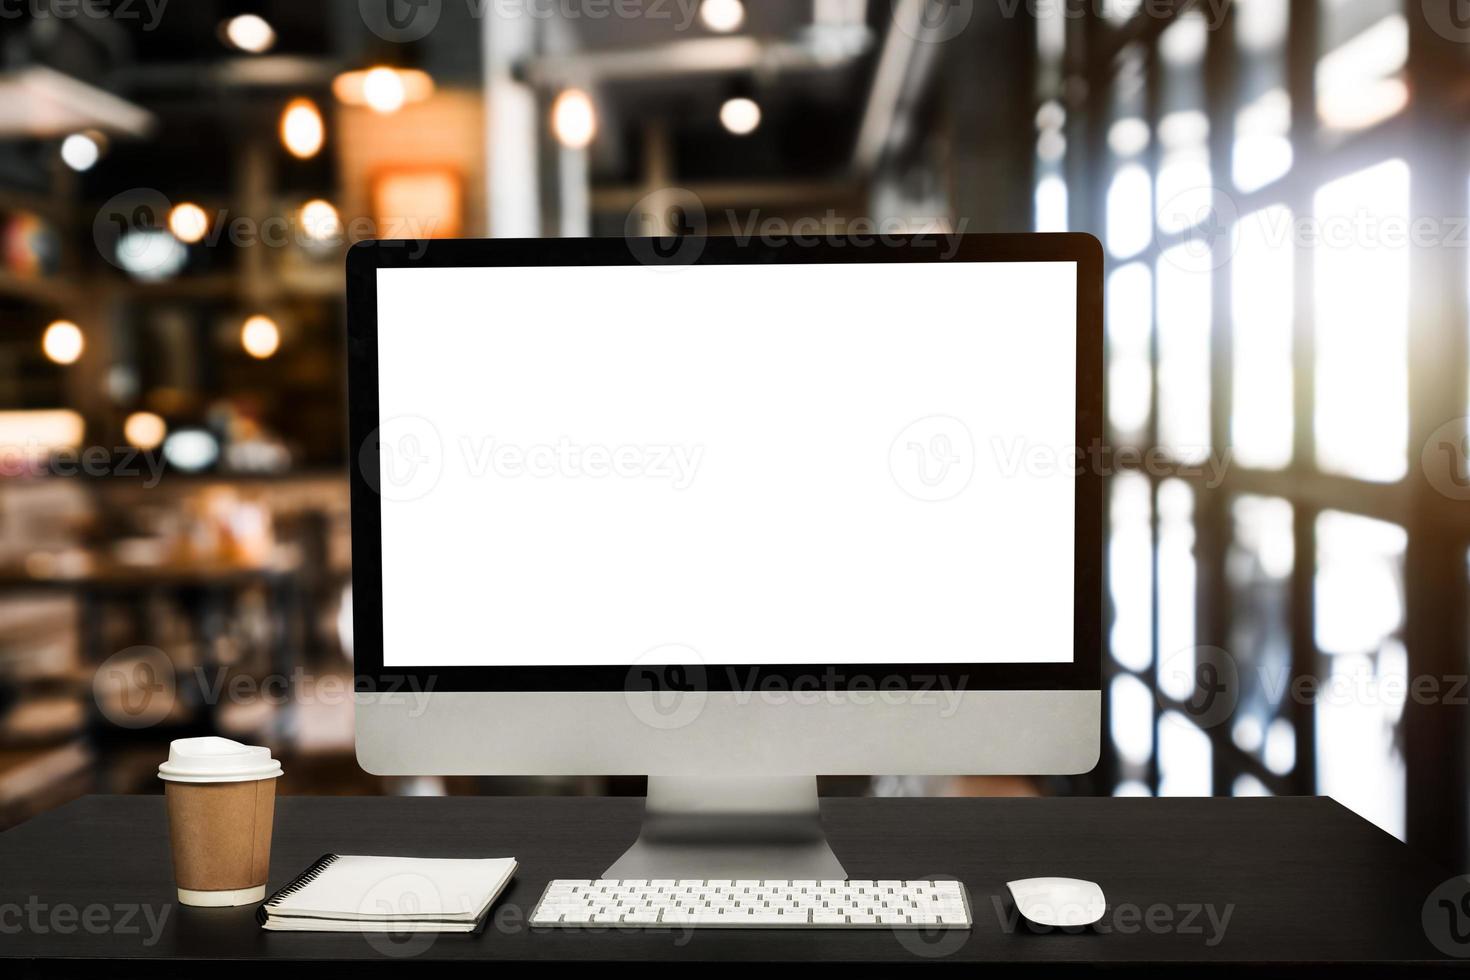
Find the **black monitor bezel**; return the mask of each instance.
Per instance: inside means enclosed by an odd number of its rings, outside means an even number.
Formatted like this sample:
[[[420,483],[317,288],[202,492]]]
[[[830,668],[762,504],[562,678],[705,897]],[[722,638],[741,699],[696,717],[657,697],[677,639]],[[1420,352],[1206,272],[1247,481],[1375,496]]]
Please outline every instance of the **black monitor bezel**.
[[[361,693],[401,689],[444,692],[623,691],[647,682],[633,679],[634,665],[576,666],[383,666],[380,499],[365,473],[378,471],[376,432],[379,426],[376,271],[381,268],[430,267],[561,267],[639,265],[888,262],[1071,262],[1077,269],[1076,446],[1104,447],[1103,262],[1100,244],[1089,234],[883,235],[856,243],[850,239],[765,240],[717,237],[686,241],[641,239],[516,239],[359,242],[347,253],[346,291],[354,648],[356,688]],[[1103,621],[1103,476],[1100,465],[1081,466],[1075,493],[1074,614],[1074,660],[1069,663],[724,666],[703,665],[691,687],[719,691],[750,689],[750,684],[799,685],[849,690],[885,684],[896,690],[931,688],[936,685],[965,690],[1100,690]]]

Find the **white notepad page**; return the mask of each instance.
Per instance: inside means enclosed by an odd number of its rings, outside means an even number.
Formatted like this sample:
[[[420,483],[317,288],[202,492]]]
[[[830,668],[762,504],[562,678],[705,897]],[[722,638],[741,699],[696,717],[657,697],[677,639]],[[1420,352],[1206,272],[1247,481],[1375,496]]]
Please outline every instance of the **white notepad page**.
[[[495,899],[515,872],[516,862],[513,858],[457,859],[328,855],[266,903],[264,911],[268,917],[307,917],[328,920],[408,922],[474,922]]]

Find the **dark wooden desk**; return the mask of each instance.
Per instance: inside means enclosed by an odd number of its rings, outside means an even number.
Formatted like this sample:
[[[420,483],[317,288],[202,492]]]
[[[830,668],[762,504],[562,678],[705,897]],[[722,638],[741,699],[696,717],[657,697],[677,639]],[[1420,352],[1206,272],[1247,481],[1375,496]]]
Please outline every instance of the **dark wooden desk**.
[[[406,961],[451,961],[483,971],[485,961],[806,961],[866,964],[982,963],[1045,972],[1145,964],[1190,971],[1254,964],[1275,973],[1359,967],[1364,974],[1421,973],[1434,967],[1470,967],[1470,960],[1447,959],[1428,940],[1421,916],[1427,897],[1448,875],[1334,802],[1324,799],[827,799],[822,810],[834,848],[855,878],[956,877],[966,882],[974,909],[974,930],[923,937],[886,931],[531,931],[524,920],[550,878],[595,878],[632,838],[640,820],[641,800],[592,798],[283,798],[279,804],[270,884],[275,888],[324,852],[442,856],[516,856],[521,866],[482,935],[422,937],[266,933],[254,926],[253,909],[208,910],[179,907],[174,899],[161,797],[88,797],[0,835],[0,957],[29,958],[24,974],[72,957],[122,958],[107,969],[200,976],[198,961],[363,961],[397,969]],[[1104,932],[1036,934],[1010,926],[1005,880],[1048,873],[1099,881],[1111,903]]]

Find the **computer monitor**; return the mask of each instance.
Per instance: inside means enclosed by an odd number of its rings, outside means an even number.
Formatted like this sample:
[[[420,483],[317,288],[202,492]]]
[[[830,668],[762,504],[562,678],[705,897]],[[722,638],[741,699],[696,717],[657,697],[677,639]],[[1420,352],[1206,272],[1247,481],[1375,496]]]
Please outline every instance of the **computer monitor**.
[[[353,247],[347,264],[357,754],[363,768],[378,774],[648,774],[644,832],[609,877],[844,877],[816,824],[815,774],[1079,774],[1096,765],[1100,734],[1102,342],[1101,248],[1087,235],[945,235],[856,239],[718,238],[368,242]]]

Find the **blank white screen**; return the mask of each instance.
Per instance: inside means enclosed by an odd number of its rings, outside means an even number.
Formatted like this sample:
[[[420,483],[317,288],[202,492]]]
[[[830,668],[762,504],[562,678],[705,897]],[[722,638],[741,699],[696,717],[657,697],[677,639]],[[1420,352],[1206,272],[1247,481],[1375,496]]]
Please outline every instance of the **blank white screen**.
[[[1072,656],[1076,323],[1075,264],[1052,262],[744,266],[395,269],[378,271],[384,662],[388,666],[625,664],[696,657],[709,664],[1071,662]]]

